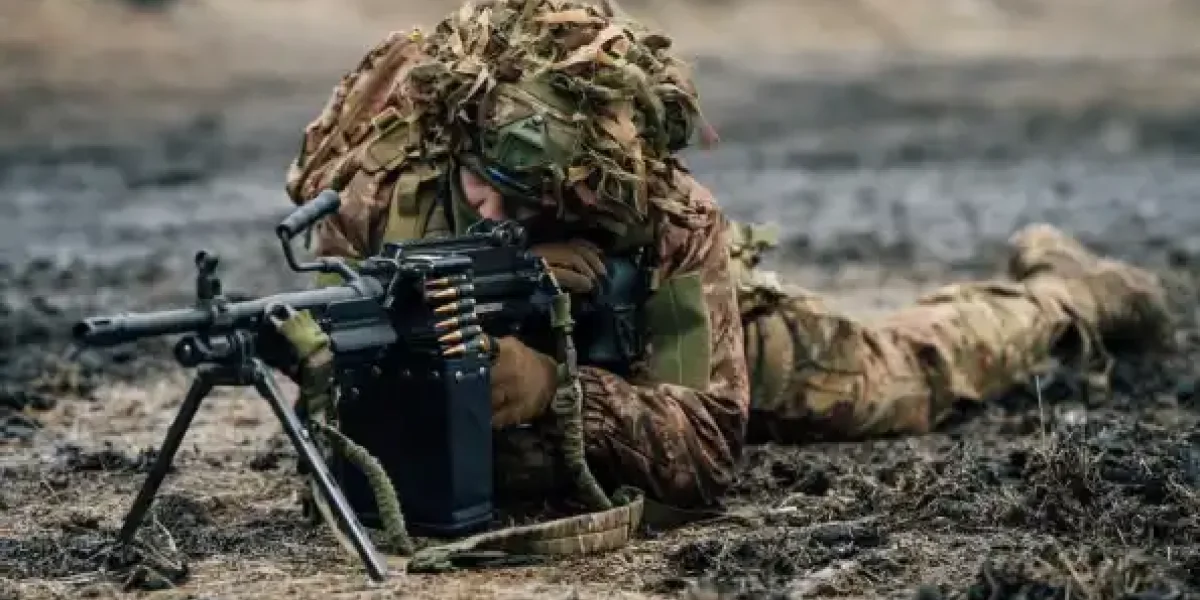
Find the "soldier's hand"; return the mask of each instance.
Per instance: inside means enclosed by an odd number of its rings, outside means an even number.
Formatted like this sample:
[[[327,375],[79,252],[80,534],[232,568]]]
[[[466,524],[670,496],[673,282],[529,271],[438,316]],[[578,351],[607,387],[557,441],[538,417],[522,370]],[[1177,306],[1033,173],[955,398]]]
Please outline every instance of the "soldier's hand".
[[[557,385],[557,365],[551,357],[532,349],[513,337],[496,338],[497,349],[491,374],[491,399],[493,411],[492,424],[494,429],[530,422],[543,414],[547,409],[554,395]]]
[[[590,293],[596,286],[598,281],[607,275],[602,252],[597,246],[588,241],[576,239],[566,242],[546,243],[533,246],[530,251],[545,260],[562,288],[569,293],[584,294]]]

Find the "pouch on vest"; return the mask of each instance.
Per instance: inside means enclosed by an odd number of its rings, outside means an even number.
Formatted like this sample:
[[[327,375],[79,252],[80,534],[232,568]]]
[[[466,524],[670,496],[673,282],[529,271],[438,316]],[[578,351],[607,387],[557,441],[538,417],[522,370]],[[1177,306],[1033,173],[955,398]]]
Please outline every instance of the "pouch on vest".
[[[623,377],[629,377],[634,364],[642,360],[646,341],[643,304],[648,294],[648,277],[636,257],[621,256],[605,258],[607,276],[600,281],[594,295],[580,303],[581,307],[576,316],[576,339],[580,364],[599,367]]]
[[[696,272],[673,277],[663,282],[646,304],[646,316],[650,337],[649,368],[655,381],[683,386],[691,389],[702,390],[708,385],[711,373],[712,354],[710,345],[711,325],[700,274]]]

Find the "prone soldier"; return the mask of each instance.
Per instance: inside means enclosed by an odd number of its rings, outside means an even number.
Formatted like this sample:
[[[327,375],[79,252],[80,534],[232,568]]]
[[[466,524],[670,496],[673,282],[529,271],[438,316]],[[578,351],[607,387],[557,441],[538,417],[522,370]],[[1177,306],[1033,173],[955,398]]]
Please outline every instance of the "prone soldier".
[[[1103,382],[1113,343],[1153,345],[1167,338],[1164,290],[1152,274],[1093,254],[1050,225],[1031,225],[1012,236],[1008,279],[950,285],[872,324],[840,314],[811,292],[779,283],[757,267],[764,245],[749,227],[728,221],[710,192],[695,180],[677,154],[698,136],[708,144],[717,139],[700,112],[698,94],[684,65],[671,52],[671,40],[612,9],[570,0],[501,0],[464,5],[429,32],[395,33],[372,50],[336,87],[325,110],[307,127],[300,154],[289,170],[287,191],[301,205],[329,186],[341,192],[342,211],[316,227],[315,253],[363,260],[388,243],[458,234],[482,218],[523,221],[535,242],[531,251],[545,259],[563,288],[604,308],[579,356],[586,461],[604,487],[636,486],[651,498],[677,507],[711,506],[731,483],[743,446],[754,441],[796,442],[929,432],[946,418],[956,401],[982,402],[1037,374],[1055,359]],[[498,431],[498,486],[503,492],[541,496],[557,485],[538,425],[553,398],[561,364],[515,336],[496,341],[492,379],[493,427]],[[296,343],[312,348],[311,336],[292,326]]]

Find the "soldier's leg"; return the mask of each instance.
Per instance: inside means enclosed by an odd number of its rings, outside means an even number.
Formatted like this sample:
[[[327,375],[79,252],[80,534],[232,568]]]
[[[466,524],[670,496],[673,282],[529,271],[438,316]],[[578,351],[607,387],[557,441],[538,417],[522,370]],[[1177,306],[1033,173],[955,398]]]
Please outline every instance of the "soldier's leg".
[[[1036,224],[1012,236],[1011,281],[977,282],[948,286],[874,323],[859,322],[835,311],[813,294],[790,288],[782,296],[762,288],[746,293],[746,348],[752,382],[751,438],[788,442],[858,438],[882,435],[926,432],[947,416],[956,400],[980,401],[1007,391],[1056,360],[1069,362],[1090,373],[1105,375],[1108,342],[1159,342],[1165,339],[1167,316],[1163,290],[1153,275],[1122,263],[1098,258],[1055,228]]]

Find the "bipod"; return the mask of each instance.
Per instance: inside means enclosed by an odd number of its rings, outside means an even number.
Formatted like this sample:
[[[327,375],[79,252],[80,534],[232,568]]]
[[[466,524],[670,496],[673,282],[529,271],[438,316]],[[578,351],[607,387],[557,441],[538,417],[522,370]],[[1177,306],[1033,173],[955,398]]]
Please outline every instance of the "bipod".
[[[185,336],[175,345],[175,358],[182,366],[197,369],[196,375],[174,420],[170,426],[155,461],[124,522],[118,537],[120,544],[131,544],[166,475],[202,401],[217,387],[253,387],[269,405],[298,454],[302,465],[307,468],[338,521],[334,526],[346,533],[366,568],[371,579],[379,583],[387,578],[386,566],[339,488],[306,429],[289,406],[284,403],[283,395],[268,366],[254,354],[255,335],[251,332],[236,330],[214,337],[201,333]],[[215,257],[201,253],[196,256],[200,272],[198,279],[198,296],[201,301],[218,300],[220,296],[219,284],[211,274],[216,262]]]
[[[203,356],[203,364],[198,367],[197,373],[175,418],[170,426],[156,459],[125,520],[119,535],[119,541],[124,544],[131,543],[163,481],[202,401],[217,387],[254,387],[260,396],[267,401],[305,466],[329,504],[341,530],[347,534],[373,581],[384,581],[387,576],[386,567],[337,485],[313,442],[307,429],[303,427],[294,413],[282,400],[283,395],[268,367],[249,352],[252,335],[238,330],[223,337],[222,349],[218,351],[195,335],[185,338],[176,346],[176,355],[185,365]],[[215,353],[220,355],[219,362],[211,363]]]

